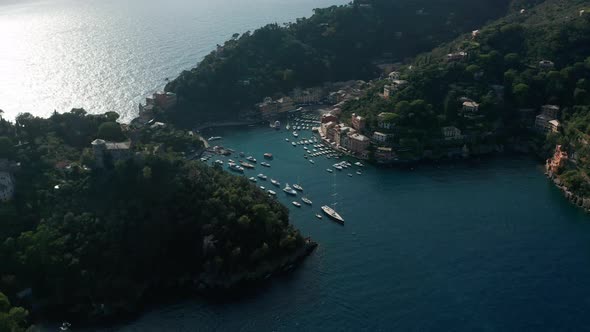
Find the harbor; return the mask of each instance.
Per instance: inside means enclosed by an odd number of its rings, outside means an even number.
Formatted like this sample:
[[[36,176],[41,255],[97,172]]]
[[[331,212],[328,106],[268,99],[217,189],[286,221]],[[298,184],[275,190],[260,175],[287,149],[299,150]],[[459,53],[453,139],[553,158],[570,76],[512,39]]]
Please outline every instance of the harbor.
[[[351,181],[362,181],[362,172],[364,165],[355,159],[349,158],[322,140],[313,129],[319,125],[320,111],[295,114],[281,121],[271,121],[270,126],[258,125],[260,126],[242,128],[239,132],[253,132],[268,138],[263,144],[252,146],[245,145],[232,134],[226,134],[230,129],[221,130],[217,129],[206,132],[210,145],[220,144],[208,148],[201,161],[244,177],[292,210],[305,215],[306,219],[320,221],[333,221],[340,225],[344,225],[345,213],[340,211],[339,185],[350,185]],[[337,170],[328,174],[325,169]],[[298,171],[289,171],[294,167],[299,167]],[[318,175],[323,181],[317,181]],[[318,218],[318,214],[327,218]]]

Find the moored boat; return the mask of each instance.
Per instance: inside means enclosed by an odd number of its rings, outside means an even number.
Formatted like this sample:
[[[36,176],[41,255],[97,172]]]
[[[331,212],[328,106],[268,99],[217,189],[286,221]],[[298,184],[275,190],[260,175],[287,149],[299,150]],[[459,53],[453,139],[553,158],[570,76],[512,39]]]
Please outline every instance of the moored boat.
[[[267,167],[271,167],[271,165],[269,163],[263,162],[262,161],[261,166]]]
[[[257,179],[253,177],[251,177],[248,179],[252,182],[256,183],[257,181]]]
[[[337,222],[341,224],[344,224],[344,220],[335,210],[330,207],[326,205],[325,205],[321,207],[322,211],[332,219]]]
[[[312,201],[305,197],[302,197],[301,200],[305,203],[309,205],[312,205]]]
[[[223,138],[220,136],[214,136],[209,138],[208,137],[208,141],[213,141],[220,140]]]
[[[327,172],[332,173],[333,171],[334,170],[327,168],[329,169],[326,169]]]
[[[264,158],[267,159],[273,159],[273,155],[270,153],[264,153]]]
[[[276,186],[280,186],[280,182],[274,179],[271,179],[271,183]]]
[[[268,190],[268,193],[273,196],[277,195],[276,194],[276,192],[272,190]]]
[[[246,161],[247,160],[251,162],[256,163],[257,161],[253,156],[250,156],[246,157]]]
[[[286,183],[286,185],[283,189],[283,191],[289,195],[297,195],[297,192],[293,189],[290,187],[288,183]]]
[[[301,207],[301,204],[299,202],[293,201],[292,204],[297,207]]]
[[[295,190],[302,191],[303,191],[303,188],[298,184],[293,184],[292,186]]]
[[[240,165],[246,168],[252,169],[256,167],[255,166],[246,162],[240,162]]]
[[[261,173],[262,174],[258,174],[257,177],[263,180],[267,180],[267,176]]]
[[[318,213],[315,215],[318,219],[322,219],[324,217],[320,214]]]

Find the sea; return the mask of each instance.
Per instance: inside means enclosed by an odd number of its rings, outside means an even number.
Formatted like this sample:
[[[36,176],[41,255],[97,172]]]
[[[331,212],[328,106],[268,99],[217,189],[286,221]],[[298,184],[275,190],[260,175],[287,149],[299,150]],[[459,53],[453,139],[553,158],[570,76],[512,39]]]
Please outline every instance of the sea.
[[[21,112],[46,117],[55,112],[67,112],[74,108],[84,108],[90,113],[118,112],[122,122],[128,122],[138,115],[138,105],[148,95],[164,87],[167,79],[173,79],[182,71],[195,67],[201,59],[234,34],[254,30],[268,23],[283,23],[310,16],[315,8],[346,4],[347,0],[145,0],[0,0],[0,109],[4,110],[3,118],[13,119]]]
[[[313,157],[314,165],[304,158],[303,146],[292,147],[291,141],[313,136],[310,131],[302,131],[297,139],[285,128],[277,130],[262,125],[205,130],[204,136],[222,136],[221,140],[213,142],[258,158],[257,169],[245,171],[244,177],[256,177],[260,172],[285,184],[299,183],[305,191],[296,197],[287,196],[277,187],[277,199],[289,207],[291,223],[320,244],[317,249],[291,273],[271,278],[267,282],[232,299],[216,300],[199,298],[157,305],[134,319],[106,328],[72,328],[76,331],[506,331],[590,331],[590,217],[572,204],[547,180],[538,161],[525,156],[506,155],[401,168],[353,167],[340,171],[326,172],[339,160]],[[268,22],[284,22],[311,14],[314,7],[323,7],[344,1],[312,0],[170,0],[165,2],[145,0],[62,0],[34,1],[0,0],[0,107],[10,119],[22,111],[45,117],[54,110],[65,111],[81,106],[94,113],[117,111],[127,120],[134,116],[138,103],[147,94],[162,87],[167,79],[195,65],[203,56],[234,33],[254,29]],[[316,215],[324,204],[332,205],[345,219],[344,226]],[[274,154],[270,169],[259,166],[265,152]],[[314,202],[312,206],[292,206],[303,194]],[[42,323],[43,331],[57,331],[57,326]],[[274,189],[269,181],[258,181],[255,185]]]

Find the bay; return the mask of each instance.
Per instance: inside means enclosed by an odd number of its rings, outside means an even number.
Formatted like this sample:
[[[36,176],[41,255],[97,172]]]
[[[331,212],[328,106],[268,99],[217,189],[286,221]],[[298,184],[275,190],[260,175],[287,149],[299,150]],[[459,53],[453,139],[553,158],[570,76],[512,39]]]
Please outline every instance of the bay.
[[[276,190],[278,199],[290,208],[292,224],[321,244],[292,274],[271,279],[262,289],[255,289],[238,299],[221,303],[201,300],[193,300],[152,310],[136,320],[109,330],[116,331],[497,331],[552,331],[569,329],[584,330],[590,326],[587,310],[590,306],[590,223],[587,215],[570,204],[544,176],[537,162],[526,157],[510,156],[418,167],[414,169],[385,169],[365,166],[360,177],[348,169],[330,174],[325,171],[337,160],[314,157],[315,165],[304,159],[302,146],[294,147],[284,138],[294,139],[288,130],[277,131],[266,127],[216,129],[206,132],[206,136],[224,136],[223,140],[214,142],[254,156],[260,162],[266,152],[273,153],[272,167],[247,170],[244,176],[248,177],[263,173],[282,182],[300,183],[314,206],[297,208],[290,204],[294,199],[266,182],[256,183]],[[343,227],[325,218],[318,220],[315,216],[322,204],[333,203],[347,221]],[[312,134],[302,133],[301,138]]]

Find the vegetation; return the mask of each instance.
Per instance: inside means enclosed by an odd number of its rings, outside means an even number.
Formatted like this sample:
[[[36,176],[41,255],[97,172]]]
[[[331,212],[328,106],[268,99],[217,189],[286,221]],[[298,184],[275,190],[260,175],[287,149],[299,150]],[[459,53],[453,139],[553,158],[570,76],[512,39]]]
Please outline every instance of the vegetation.
[[[46,120],[25,114],[18,117],[15,124],[3,122],[2,127],[13,133],[12,140],[23,142],[15,148],[15,160],[22,164],[16,172],[16,196],[14,200],[0,205],[0,289],[12,296],[24,289],[31,289],[35,303],[43,303],[40,309],[48,315],[55,314],[88,321],[136,311],[141,304],[170,290],[195,288],[208,280],[222,281],[250,273],[290,256],[304,245],[302,237],[288,222],[288,210],[244,179],[187,159],[188,154],[203,148],[200,140],[168,126],[164,128],[148,128],[122,133],[135,138],[137,155],[131,159],[114,161],[110,167],[89,169],[94,157],[87,147],[112,122],[108,115],[88,115],[79,109],[65,114],[55,114]]]
[[[584,1],[548,1],[530,9],[531,2],[521,1],[519,5],[529,9],[522,14],[519,9],[498,21],[482,27],[476,36],[465,35],[452,42],[420,56],[402,70],[402,78],[408,81],[407,85],[386,100],[379,95],[387,81],[379,81],[362,99],[347,103],[344,108],[345,114],[356,113],[367,117],[369,126],[375,130],[377,126],[377,115],[382,112],[392,112],[396,115],[390,119],[396,136],[395,145],[403,148],[407,141],[416,142],[419,148],[416,154],[421,156],[421,149],[436,149],[442,136],[440,128],[447,126],[456,126],[475,145],[487,142],[491,144],[513,137],[529,137],[532,124],[542,105],[547,104],[558,105],[561,109],[559,120],[566,124],[565,133],[571,136],[572,130],[566,129],[575,124],[582,127],[578,132],[585,132],[589,98],[587,77],[590,77],[590,18],[578,14]],[[479,111],[471,117],[461,111],[462,97],[479,102]],[[460,51],[467,52],[466,59],[448,62],[445,55]],[[554,67],[543,68],[538,64],[542,59],[554,62]],[[533,109],[532,113],[521,112],[522,109]]]
[[[204,58],[197,67],[183,73],[167,85],[166,90],[175,92],[179,95],[181,104],[175,116],[183,118],[235,116],[237,111],[248,109],[265,97],[287,92],[296,87],[310,87],[329,81],[372,78],[379,73],[375,63],[399,61],[430,49],[462,32],[469,31],[487,21],[505,13],[509,0],[484,0],[475,2],[466,0],[452,0],[443,2],[427,0],[415,1],[363,0],[346,5],[314,10],[314,15],[283,26],[271,24],[252,32],[236,34],[222,46]]]
[[[24,309],[20,307],[12,307],[10,302],[4,294],[0,292],[0,331],[13,332],[18,332],[26,330],[26,319],[29,313]]]

